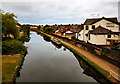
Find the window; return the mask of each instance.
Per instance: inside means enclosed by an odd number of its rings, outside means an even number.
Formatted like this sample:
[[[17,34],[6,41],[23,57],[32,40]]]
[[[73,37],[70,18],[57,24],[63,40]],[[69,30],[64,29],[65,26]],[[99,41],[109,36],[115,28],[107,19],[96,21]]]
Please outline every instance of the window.
[[[120,30],[120,24],[119,26],[119,32]]]
[[[89,41],[90,39],[90,33],[89,35]]]
[[[86,25],[86,30],[89,30],[89,27],[90,26]]]
[[[111,35],[108,35],[108,38],[111,38]]]
[[[95,29],[95,25],[92,25],[92,29]]]
[[[106,27],[114,27],[114,23],[106,23]]]

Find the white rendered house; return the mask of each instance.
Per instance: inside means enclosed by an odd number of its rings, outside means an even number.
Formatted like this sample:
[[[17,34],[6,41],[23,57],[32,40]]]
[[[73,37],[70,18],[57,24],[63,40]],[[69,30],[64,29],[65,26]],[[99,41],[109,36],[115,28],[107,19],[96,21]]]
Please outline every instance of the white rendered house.
[[[109,45],[109,43],[105,40],[109,38],[112,39],[119,39],[120,33],[120,28],[116,17],[114,18],[107,18],[103,17],[101,18],[87,19],[84,23],[84,29],[79,32],[80,33],[76,35],[80,35],[75,37],[78,37],[78,39],[83,41],[87,43],[88,42],[92,44],[99,45],[107,45],[105,44]]]

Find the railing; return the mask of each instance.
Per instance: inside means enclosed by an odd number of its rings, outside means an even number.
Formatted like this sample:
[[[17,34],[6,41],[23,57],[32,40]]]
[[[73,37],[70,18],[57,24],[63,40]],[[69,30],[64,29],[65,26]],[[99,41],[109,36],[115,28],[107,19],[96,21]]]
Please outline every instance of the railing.
[[[111,70],[110,70],[110,77],[113,76],[115,79],[117,79],[118,81],[120,81],[120,75]],[[113,74],[115,74],[114,76]],[[112,74],[112,73],[114,73]],[[115,76],[116,75],[116,76]],[[116,77],[117,76],[117,77]]]

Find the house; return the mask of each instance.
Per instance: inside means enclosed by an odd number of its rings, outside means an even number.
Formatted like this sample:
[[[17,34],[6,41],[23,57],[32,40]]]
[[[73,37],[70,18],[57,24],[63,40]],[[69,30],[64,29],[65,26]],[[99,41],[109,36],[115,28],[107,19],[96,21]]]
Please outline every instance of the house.
[[[53,26],[49,26],[52,28],[53,32],[57,31],[58,30],[58,26],[56,25],[51,25]]]
[[[39,26],[41,26],[40,30],[43,31],[43,27],[45,26],[41,25]]]
[[[80,32],[76,35],[76,39],[77,37],[78,39],[83,41],[87,43],[88,42],[92,44],[99,45],[108,45],[111,43],[106,40],[110,38],[110,39],[115,38],[113,39],[117,38],[117,39],[119,38],[120,30],[119,25],[117,19],[117,17],[109,18],[101,17],[103,18],[99,18],[87,19],[86,20],[83,25],[84,27],[83,29],[79,31]]]
[[[79,36],[84,34],[81,34],[81,32],[84,28],[82,23],[81,25],[79,25],[77,29],[73,31],[75,34],[76,39],[82,39],[80,38],[84,36]]]
[[[55,33],[55,34],[60,35],[61,35],[61,34],[60,30],[56,30]]]
[[[59,25],[58,28],[59,31],[59,35],[63,35],[63,34],[66,30],[66,25]]]
[[[17,27],[20,32],[21,32],[21,24],[19,23],[17,23],[16,27]]]
[[[30,29],[38,29],[38,27],[36,26],[31,26]]]
[[[74,36],[74,33],[69,30],[65,32],[64,31],[63,35],[68,38],[71,39],[72,36]]]

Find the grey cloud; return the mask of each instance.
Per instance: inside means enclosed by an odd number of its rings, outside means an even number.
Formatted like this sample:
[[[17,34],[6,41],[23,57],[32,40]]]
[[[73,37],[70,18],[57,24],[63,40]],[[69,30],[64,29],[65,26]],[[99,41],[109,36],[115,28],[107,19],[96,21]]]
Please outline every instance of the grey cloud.
[[[91,17],[91,14],[95,13],[99,13],[101,16],[105,16],[108,17],[108,16],[112,17],[117,16],[117,3],[115,2],[100,2],[102,3],[94,2],[85,2],[87,3],[69,1],[63,2],[52,2],[48,1],[50,2],[4,2],[2,3],[3,7],[2,6],[3,10],[15,13],[18,17],[19,22],[24,23],[40,24],[44,24],[48,23],[52,24],[57,23],[80,23],[84,21],[87,18]]]
[[[120,22],[120,2],[119,0],[118,7],[118,18]]]

